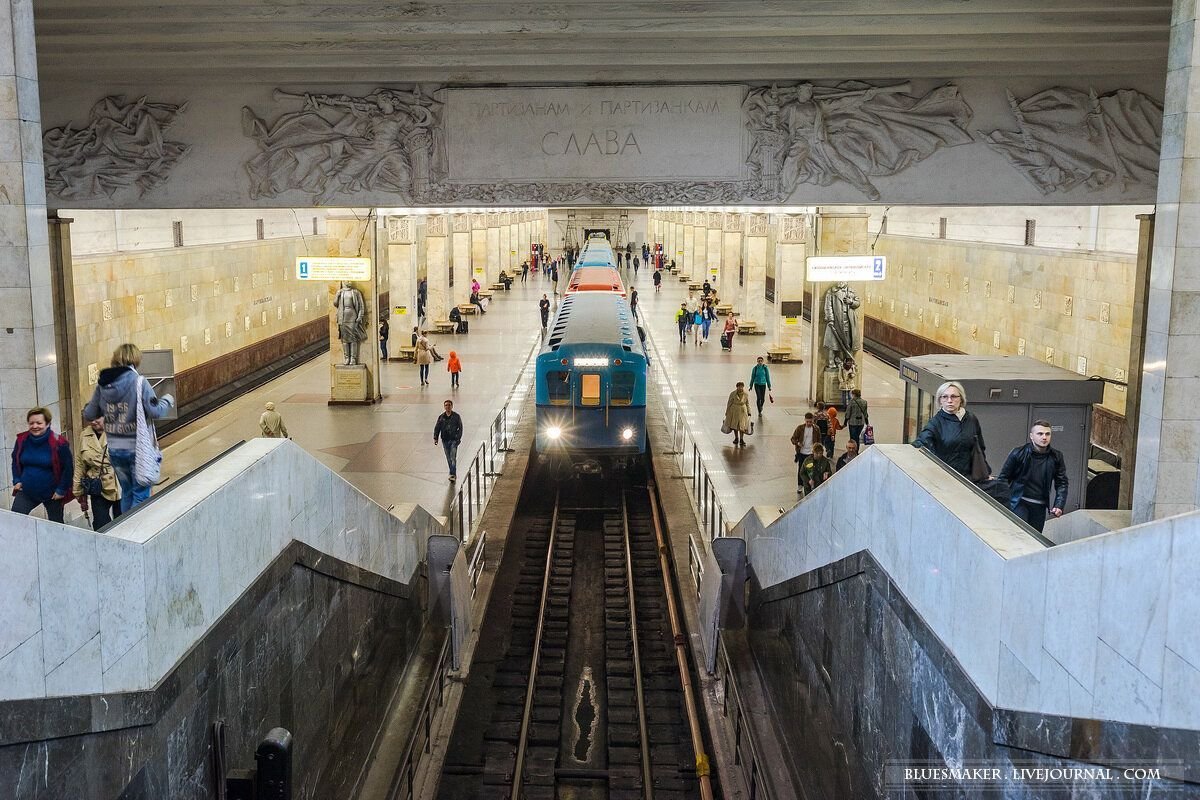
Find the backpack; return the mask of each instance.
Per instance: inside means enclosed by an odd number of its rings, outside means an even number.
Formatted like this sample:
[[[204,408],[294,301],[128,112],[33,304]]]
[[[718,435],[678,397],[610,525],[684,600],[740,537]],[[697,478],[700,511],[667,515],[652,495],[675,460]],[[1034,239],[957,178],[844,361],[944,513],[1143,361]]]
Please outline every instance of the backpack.
[[[814,425],[819,432],[822,439],[829,437],[829,417],[823,413],[817,415],[814,421]]]

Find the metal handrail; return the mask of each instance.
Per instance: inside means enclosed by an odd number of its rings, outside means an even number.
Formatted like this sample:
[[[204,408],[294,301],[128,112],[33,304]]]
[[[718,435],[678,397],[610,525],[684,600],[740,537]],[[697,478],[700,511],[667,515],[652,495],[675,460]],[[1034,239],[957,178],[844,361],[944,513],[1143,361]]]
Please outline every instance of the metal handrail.
[[[415,795],[415,782],[416,774],[424,755],[431,752],[433,720],[437,709],[445,703],[445,686],[450,670],[451,637],[448,630],[443,636],[442,645],[432,673],[432,680],[427,688],[420,708],[417,714],[417,723],[409,737],[399,767],[395,773],[388,794],[388,800],[411,800]]]
[[[525,404],[521,403],[514,406],[513,401],[520,386],[531,381],[534,374],[529,366],[531,357],[540,346],[540,337],[534,337],[534,341],[525,359],[523,367],[514,381],[501,408],[489,426],[487,435],[476,451],[464,474],[450,505],[447,531],[466,544],[473,538],[477,521],[481,518],[496,479],[500,477],[506,454],[513,451],[510,445],[510,413],[513,427],[519,421]]]

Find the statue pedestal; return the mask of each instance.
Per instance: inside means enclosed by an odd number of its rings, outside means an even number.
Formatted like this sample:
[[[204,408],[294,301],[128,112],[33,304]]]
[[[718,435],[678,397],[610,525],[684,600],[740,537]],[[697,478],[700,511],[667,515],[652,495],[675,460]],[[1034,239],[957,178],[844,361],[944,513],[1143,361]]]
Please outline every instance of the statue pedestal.
[[[328,405],[362,405],[371,404],[375,401],[371,377],[366,365],[334,365],[331,370],[331,395]]]
[[[820,373],[820,380],[817,386],[817,396],[813,399],[817,401],[836,404],[840,406],[841,402],[841,395],[839,385],[839,373],[836,371],[831,371],[823,369]]]

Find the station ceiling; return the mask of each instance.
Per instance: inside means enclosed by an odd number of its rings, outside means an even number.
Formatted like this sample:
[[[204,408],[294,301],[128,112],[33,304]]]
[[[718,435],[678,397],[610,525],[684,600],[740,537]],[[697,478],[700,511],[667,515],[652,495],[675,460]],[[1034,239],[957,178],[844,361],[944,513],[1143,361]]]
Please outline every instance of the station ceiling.
[[[1171,0],[742,0],[438,0],[392,3],[272,0],[253,2],[182,0],[33,0],[40,81],[48,85],[144,86],[205,83],[322,84],[432,82],[458,85],[683,82],[1020,76],[1041,77],[1165,74]]]

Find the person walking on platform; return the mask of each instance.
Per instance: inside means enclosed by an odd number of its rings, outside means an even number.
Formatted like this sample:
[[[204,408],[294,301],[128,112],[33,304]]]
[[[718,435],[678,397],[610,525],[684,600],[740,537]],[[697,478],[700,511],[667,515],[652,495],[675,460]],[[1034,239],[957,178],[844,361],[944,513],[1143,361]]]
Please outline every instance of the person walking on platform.
[[[390,333],[389,321],[385,319],[381,321],[379,328],[379,338],[380,342],[381,356],[384,361],[388,361],[388,341]]]
[[[687,308],[686,302],[681,302],[680,307],[676,312],[675,319],[678,327],[680,344],[686,344],[686,335],[688,322],[691,316]]]
[[[750,386],[754,389],[756,396],[757,413],[761,418],[767,394],[771,389],[771,381],[769,369],[761,356],[756,359],[756,363],[752,370],[750,381]]]
[[[432,355],[429,342],[423,330],[416,340],[416,347],[414,359],[419,369],[419,377],[421,385],[429,385],[429,367],[433,361]]]
[[[14,513],[27,515],[40,505],[45,507],[47,519],[60,523],[64,522],[64,504],[72,499],[71,487],[75,469],[69,442],[51,429],[52,413],[44,407],[36,407],[27,412],[27,430],[17,435],[12,452],[11,468],[13,500],[11,509]]]
[[[738,381],[734,390],[727,399],[727,406],[721,432],[734,434],[734,446],[745,446],[744,436],[752,430],[749,415],[749,397],[745,390],[744,382]]]
[[[637,311],[639,299],[638,293],[636,289],[631,289],[629,303],[632,315],[635,321],[637,320]]]
[[[274,402],[266,402],[264,411],[260,416],[259,426],[262,438],[291,438],[281,415],[276,410]]]
[[[826,455],[824,446],[818,443],[813,445],[813,453],[803,461],[800,468],[801,480],[806,495],[812,492],[831,476],[834,470],[832,463]]]
[[[859,442],[863,428],[869,424],[868,403],[862,397],[861,389],[854,389],[850,392],[851,396],[846,411],[846,425],[849,431],[851,441]]]
[[[721,339],[722,349],[732,351],[732,346],[734,338],[737,332],[737,323],[734,314],[731,312],[726,319]]]
[[[450,374],[451,382],[451,388],[456,390],[459,386],[459,376],[462,370],[461,362],[455,350],[451,350],[448,357],[447,370]]]
[[[637,276],[640,264],[639,258],[635,255],[632,260],[633,271],[635,276],[635,281]]]
[[[819,432],[814,423],[814,416],[811,412],[805,414],[804,422],[795,429],[790,439],[796,451],[795,460],[798,466],[798,493],[804,494],[805,488],[803,466],[807,458],[812,455],[814,446],[819,443]]]
[[[1063,453],[1051,446],[1052,426],[1047,420],[1039,419],[1034,421],[1029,433],[1029,442],[1012,450],[997,477],[1007,481],[1010,487],[1009,506],[1013,513],[1041,533],[1048,514],[1056,519],[1063,514],[1068,492],[1068,479]]]
[[[818,403],[818,408],[823,408],[828,421],[826,433],[822,443],[824,444],[827,455],[831,457],[834,454],[836,445],[836,435],[843,427],[838,418],[836,406],[832,403],[828,404],[824,404]]]
[[[551,305],[547,294],[544,293],[543,296],[539,302],[539,309],[541,321],[541,327],[544,334],[548,326],[548,322]]]
[[[622,268],[623,258],[623,253],[619,250],[615,252],[616,265],[618,270]]]
[[[661,271],[655,268],[653,275],[653,283],[656,293],[660,293],[662,280]]]
[[[848,412],[852,393],[855,387],[857,379],[857,368],[853,359],[847,358],[843,362],[839,371],[839,388],[841,392],[841,403],[843,411]]]
[[[101,417],[85,424],[79,443],[79,450],[75,463],[72,490],[86,515],[90,508],[92,529],[97,531],[120,515],[120,488],[108,454],[108,445],[103,426],[105,420]]]
[[[433,433],[434,444],[437,445],[440,441],[444,451],[449,471],[449,480],[452,482],[456,480],[456,461],[457,449],[461,441],[463,433],[463,423],[459,414],[453,411],[453,402],[447,399],[444,403],[444,413],[438,417]]]
[[[962,385],[954,380],[941,384],[935,395],[940,405],[939,411],[933,415],[923,429],[911,443],[913,447],[928,449],[949,467],[977,483],[987,480],[986,447],[978,418],[966,408],[967,399]],[[976,464],[975,453],[978,449],[980,463]]]
[[[558,293],[559,271],[556,265],[551,270],[552,291],[557,297]]]
[[[85,423],[103,416],[109,447],[109,457],[121,488],[121,512],[125,513],[148,500],[151,496],[152,482],[142,483],[138,476],[157,472],[157,465],[148,465],[149,473],[138,469],[136,456],[140,426],[151,441],[142,441],[143,453],[152,448],[157,451],[157,441],[151,420],[165,416],[175,404],[175,398],[169,394],[157,397],[152,387],[138,372],[142,356],[140,348],[130,342],[119,346],[113,353],[110,367],[101,370],[93,396],[84,409]],[[144,417],[144,423],[139,424],[138,417]],[[155,453],[160,462],[162,455]]]
[[[711,302],[706,301],[702,301],[701,305],[702,325],[702,339],[701,344],[707,343],[710,335],[711,325],[717,318],[715,307]]]

